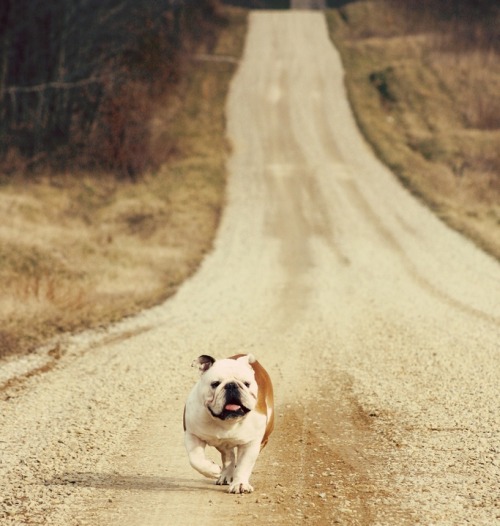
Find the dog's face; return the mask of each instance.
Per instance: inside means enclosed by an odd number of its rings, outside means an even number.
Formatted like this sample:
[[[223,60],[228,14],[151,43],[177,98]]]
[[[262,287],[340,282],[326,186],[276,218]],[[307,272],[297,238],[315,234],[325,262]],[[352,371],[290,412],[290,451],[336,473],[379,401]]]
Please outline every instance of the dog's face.
[[[236,359],[225,359],[214,361],[209,357],[200,357],[198,361],[202,374],[200,381],[200,386],[205,404],[212,416],[221,420],[240,419],[255,408],[257,401],[258,386],[255,380],[254,371],[249,362],[249,355]]]

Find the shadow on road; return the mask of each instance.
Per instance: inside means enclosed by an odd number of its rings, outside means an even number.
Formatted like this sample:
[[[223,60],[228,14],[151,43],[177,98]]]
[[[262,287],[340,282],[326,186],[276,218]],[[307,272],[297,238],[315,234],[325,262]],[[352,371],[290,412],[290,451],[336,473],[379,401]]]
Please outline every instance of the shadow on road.
[[[139,474],[135,475],[122,475],[115,473],[104,473],[78,472],[76,473],[66,473],[45,482],[47,486],[53,485],[75,487],[83,487],[118,490],[150,491],[192,491],[197,489],[221,491],[221,487],[216,485],[211,481],[207,479],[187,479],[176,477],[162,477],[143,475]]]

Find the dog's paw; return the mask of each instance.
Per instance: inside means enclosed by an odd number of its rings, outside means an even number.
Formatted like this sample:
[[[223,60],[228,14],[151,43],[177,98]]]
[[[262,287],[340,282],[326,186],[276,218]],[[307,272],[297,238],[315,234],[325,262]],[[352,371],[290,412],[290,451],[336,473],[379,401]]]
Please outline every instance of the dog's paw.
[[[232,479],[227,476],[223,474],[221,474],[217,480],[216,483],[216,485],[229,485]]]
[[[228,489],[228,493],[236,494],[240,494],[251,493],[254,491],[253,487],[248,483],[236,482],[238,483],[231,483]]]
[[[214,463],[207,463],[204,467],[203,471],[200,470],[204,476],[205,474],[206,478],[219,479],[221,475],[221,467],[218,465]]]
[[[218,479],[216,482],[217,485],[229,485],[233,480],[234,467],[233,466],[229,466],[228,468],[222,470]]]

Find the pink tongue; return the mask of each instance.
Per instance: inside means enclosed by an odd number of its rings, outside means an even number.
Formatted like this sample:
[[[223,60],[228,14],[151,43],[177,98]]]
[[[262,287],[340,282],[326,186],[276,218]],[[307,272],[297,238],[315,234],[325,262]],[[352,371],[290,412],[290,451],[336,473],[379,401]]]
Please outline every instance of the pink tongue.
[[[240,405],[232,404],[227,404],[225,407],[226,410],[231,411],[238,411],[241,407]]]

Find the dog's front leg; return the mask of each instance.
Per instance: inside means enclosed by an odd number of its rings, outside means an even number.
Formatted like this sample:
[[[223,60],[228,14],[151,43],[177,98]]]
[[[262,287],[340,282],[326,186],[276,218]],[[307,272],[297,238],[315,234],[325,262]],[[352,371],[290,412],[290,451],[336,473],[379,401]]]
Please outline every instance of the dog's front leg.
[[[185,445],[190,463],[192,467],[205,476],[209,478],[218,478],[221,472],[221,467],[206,458],[205,453],[206,442],[203,441],[193,434],[186,431],[185,434]]]
[[[253,470],[256,461],[260,451],[261,443],[260,439],[243,445],[238,446],[237,463],[234,473],[233,480],[229,487],[228,492],[231,493],[249,493],[253,492],[253,487],[250,485],[249,480]]]

